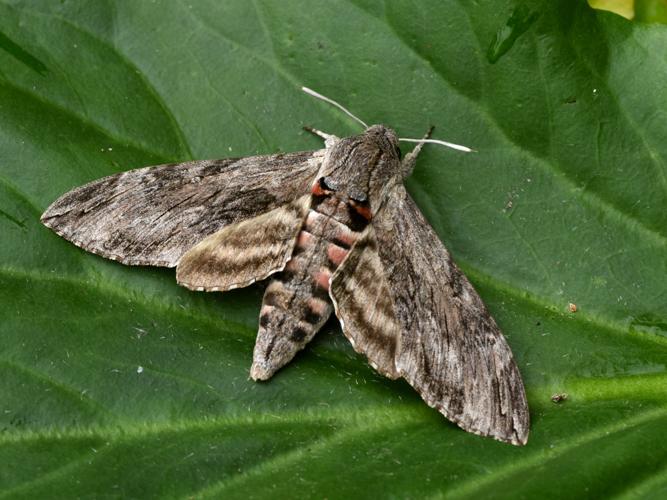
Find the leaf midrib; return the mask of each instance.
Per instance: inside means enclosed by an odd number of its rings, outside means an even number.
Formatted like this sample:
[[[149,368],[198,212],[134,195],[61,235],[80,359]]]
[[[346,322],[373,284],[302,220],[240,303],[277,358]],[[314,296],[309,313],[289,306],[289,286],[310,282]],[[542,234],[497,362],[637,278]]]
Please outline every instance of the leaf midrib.
[[[165,314],[175,315],[195,320],[204,324],[209,324],[218,329],[237,334],[241,334],[250,341],[254,335],[254,331],[245,325],[226,320],[222,322],[197,313],[191,309],[174,308],[143,295],[133,295],[127,289],[110,286],[96,280],[92,282],[85,281],[79,278],[68,278],[48,274],[44,275],[34,271],[30,272],[13,270],[6,268],[0,268],[0,275],[4,274],[14,279],[30,280],[32,282],[40,280],[50,282],[65,283],[75,287],[84,287],[88,289],[92,286],[96,288],[99,293],[105,295],[113,295],[122,299],[136,302],[139,296],[143,306],[148,309],[160,311]],[[658,388],[664,383],[665,377],[663,373],[655,374],[651,373],[638,375],[622,374],[617,377],[605,378],[601,384],[591,378],[595,391],[582,391],[582,398],[599,400],[604,399],[605,392],[609,393],[609,398],[618,397],[618,387],[613,379],[631,379],[635,381],[643,377],[643,384],[654,385]],[[548,385],[543,387],[531,387],[529,391],[531,398],[531,406],[542,395],[550,390],[552,386]],[[658,391],[658,389],[637,392],[630,389],[628,391],[628,397],[633,395],[641,398]],[[638,338],[651,345],[663,339],[656,336],[643,336],[639,335]],[[330,363],[337,363],[337,359],[324,353],[323,357],[328,358]],[[621,332],[617,332],[605,325],[607,330],[622,335],[628,335]],[[518,295],[516,300],[525,300],[525,295]],[[667,344],[667,339],[660,344]],[[585,321],[578,317],[577,321]],[[476,274],[468,271],[472,275]]]
[[[542,299],[535,295],[520,291],[513,287],[494,278],[470,265],[464,260],[457,259],[458,266],[475,282],[481,283],[489,288],[528,304],[533,307],[543,309],[563,315],[558,305]],[[110,293],[123,299],[136,301],[137,297],[133,295],[124,287],[115,287],[111,285],[103,284],[98,280],[92,281],[87,281],[77,277],[58,276],[4,266],[0,268],[0,273],[16,278],[66,283],[77,288],[89,289],[92,285],[96,287],[100,293]],[[630,332],[622,323],[609,321],[585,312],[578,312],[576,316],[571,315],[564,319],[590,325],[602,330],[608,331],[623,337],[633,336],[651,345],[667,346],[667,339],[647,332]],[[142,294],[140,297],[145,307],[150,308],[166,313],[175,313],[169,305]],[[188,309],[180,309],[176,313],[219,327],[221,322],[204,315],[199,315]],[[240,323],[224,321],[230,325],[226,330],[240,331],[249,335],[248,326]]]
[[[620,421],[616,421],[572,438],[557,448],[548,451],[544,453],[536,449],[533,453],[522,458],[508,461],[509,465],[504,465],[487,474],[481,479],[477,476],[447,492],[447,496],[469,496],[477,490],[481,490],[498,479],[514,475],[537,465],[544,465],[548,460],[553,460],[578,447],[607,437],[610,433],[625,432],[629,426],[634,427],[650,421],[659,419],[667,415],[667,409],[661,408],[647,411]],[[252,480],[253,476],[261,475],[266,470],[270,471],[296,463],[304,458],[304,452],[300,447],[268,459],[228,479],[194,492],[183,498],[202,497],[218,497],[224,495],[224,490],[238,483]],[[308,446],[308,456],[316,455],[313,448],[320,448],[320,453],[329,447],[356,435],[364,436],[370,431],[385,428],[395,434],[397,425],[388,426],[381,424],[375,426],[361,427],[351,426]],[[410,426],[412,422],[404,422],[401,426]],[[441,498],[437,496],[428,498]]]

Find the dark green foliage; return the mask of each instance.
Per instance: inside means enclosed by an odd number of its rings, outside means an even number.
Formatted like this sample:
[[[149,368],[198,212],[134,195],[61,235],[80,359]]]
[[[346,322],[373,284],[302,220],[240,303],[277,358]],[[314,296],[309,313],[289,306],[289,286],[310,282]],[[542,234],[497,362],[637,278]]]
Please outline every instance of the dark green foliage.
[[[185,2],[3,0],[0,4],[0,459],[0,486],[9,498],[82,497],[349,497],[441,498],[660,497],[666,495],[667,340],[667,27],[633,23],[574,0],[537,4],[508,1],[384,2],[369,0],[322,2],[199,1]],[[402,136],[419,137],[434,123],[436,137],[476,148],[474,155],[428,146],[407,188],[489,306],[512,346],[527,389],[533,422],[529,444],[521,449],[467,434],[427,407],[406,383],[379,377],[352,349],[333,322],[305,352],[267,384],[247,380],[261,296],[259,287],[223,295],[192,293],[176,285],[173,271],[124,267],[76,249],[39,224],[39,215],[57,196],[82,183],[118,171],[156,163],[319,148],[320,142],[299,129],[307,124],[342,136],[360,131],[346,116],[298,91],[304,84],[342,102],[367,122],[391,124]],[[561,405],[550,402],[554,393],[568,393]],[[522,32],[502,38],[513,25]]]

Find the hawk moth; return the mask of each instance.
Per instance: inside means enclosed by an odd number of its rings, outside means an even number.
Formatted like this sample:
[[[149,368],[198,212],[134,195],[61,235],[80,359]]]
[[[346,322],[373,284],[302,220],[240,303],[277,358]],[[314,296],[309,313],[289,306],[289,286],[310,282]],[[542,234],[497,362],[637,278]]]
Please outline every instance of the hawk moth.
[[[426,137],[402,160],[396,133],[389,126],[367,125],[361,135],[341,138],[310,129],[326,141],[321,150],[230,159],[197,161],[148,167],[113,175],[74,189],[56,200],[41,217],[42,222],[62,237],[88,251],[126,264],[176,267],[177,283],[198,291],[225,291],[269,279],[263,299],[250,376],[256,380],[267,380],[311,340],[333,312],[338,317],[343,332],[356,351],[365,355],[374,369],[391,379],[405,378],[426,402],[464,430],[517,445],[527,443],[529,415],[523,384],[509,347],[476,291],[455,263],[402,184],[411,173]]]

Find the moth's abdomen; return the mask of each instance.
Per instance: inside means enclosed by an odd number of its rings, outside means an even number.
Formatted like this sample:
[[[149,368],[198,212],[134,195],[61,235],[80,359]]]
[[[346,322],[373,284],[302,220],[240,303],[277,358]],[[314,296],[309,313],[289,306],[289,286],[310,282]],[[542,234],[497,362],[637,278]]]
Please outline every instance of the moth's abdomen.
[[[331,276],[345,258],[364,226],[354,216],[347,205],[333,197],[314,197],[297,239],[292,257],[283,270],[273,276],[266,290],[260,314],[259,330],[254,352],[251,377],[257,380],[266,380],[287,363],[308,343],[331,315],[333,308],[328,292]]]

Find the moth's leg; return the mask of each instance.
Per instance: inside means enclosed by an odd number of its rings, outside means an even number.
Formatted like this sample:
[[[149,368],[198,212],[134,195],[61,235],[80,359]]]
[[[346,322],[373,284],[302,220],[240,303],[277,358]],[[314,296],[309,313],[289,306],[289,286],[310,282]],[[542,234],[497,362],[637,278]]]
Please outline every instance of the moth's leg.
[[[403,179],[407,178],[411,173],[416,163],[417,158],[423,147],[425,143],[420,141],[415,148],[409,153],[405,156],[401,164],[401,170],[403,173]],[[425,135],[421,140],[429,139],[434,129],[432,125]]]
[[[335,142],[340,141],[338,137],[332,134],[329,134],[314,128],[307,126],[302,127],[304,130],[313,134],[323,139],[325,143],[325,147],[332,147]]]

